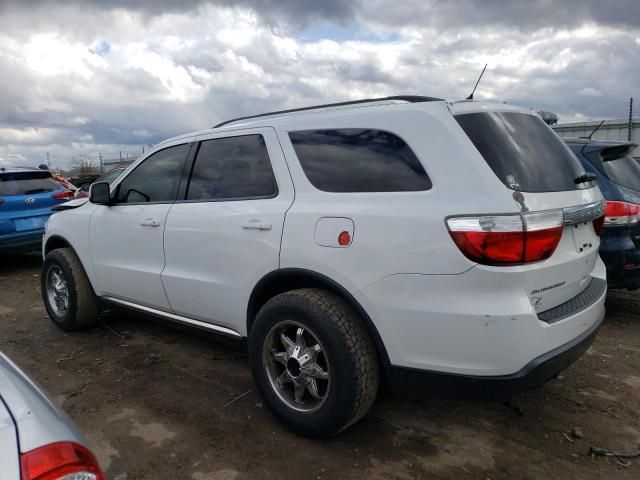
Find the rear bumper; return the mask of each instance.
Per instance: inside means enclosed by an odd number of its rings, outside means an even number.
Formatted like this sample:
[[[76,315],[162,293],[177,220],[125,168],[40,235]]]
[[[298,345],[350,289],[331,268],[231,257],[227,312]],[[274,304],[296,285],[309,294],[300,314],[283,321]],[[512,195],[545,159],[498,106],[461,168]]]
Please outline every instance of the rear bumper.
[[[637,248],[627,232],[627,228],[618,232],[606,232],[602,239],[600,250],[600,255],[606,267],[608,287],[612,289],[635,289],[640,288],[640,249]],[[630,263],[636,263],[636,268],[625,269],[624,266]]]
[[[553,378],[583,355],[595,339],[604,317],[604,311],[599,321],[579,336],[567,343],[534,359],[517,372],[509,375],[487,376],[460,375],[391,366],[387,372],[389,384],[395,394],[404,398],[419,398],[429,396],[476,400],[505,400],[515,395],[529,390]]]
[[[594,286],[601,286],[593,291],[586,287],[569,301],[537,313],[529,296],[528,272],[520,270],[494,272],[474,268],[460,275],[432,275],[400,274],[386,277],[363,290],[366,295],[365,307],[379,334],[387,352],[390,366],[467,377],[508,377],[516,375],[537,359],[580,338],[603,320],[606,291],[604,263],[595,255],[595,264],[589,275]]]
[[[42,241],[44,233],[44,229],[41,230],[33,231],[26,233],[0,236],[0,252],[18,251],[25,250],[37,250],[41,248]]]

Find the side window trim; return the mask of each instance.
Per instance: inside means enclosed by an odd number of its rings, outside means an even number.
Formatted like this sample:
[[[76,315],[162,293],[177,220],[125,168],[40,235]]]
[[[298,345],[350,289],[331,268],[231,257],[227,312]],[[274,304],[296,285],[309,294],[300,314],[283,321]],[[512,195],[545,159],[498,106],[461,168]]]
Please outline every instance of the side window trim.
[[[201,142],[199,141],[194,141],[190,143],[189,149],[181,177],[176,196],[175,202],[179,202],[186,199],[188,188],[196,156]]]
[[[280,189],[277,177],[269,150],[269,146],[267,138],[261,131],[235,131],[233,132],[224,132],[228,134],[209,138],[204,138],[194,141],[190,150],[184,175],[186,179],[183,192],[182,189],[182,181],[178,191],[178,198],[175,203],[207,203],[255,200],[263,200],[277,198],[280,193]],[[273,175],[275,190],[273,194],[269,195],[242,197],[217,198],[211,199],[187,199],[188,192],[196,162],[197,155],[203,142],[236,137],[246,136],[248,135],[260,135],[264,141],[270,167]]]
[[[149,159],[158,153],[171,148],[188,144],[189,148],[186,155],[175,198],[173,200],[145,202],[122,202],[116,201],[112,206],[125,206],[167,204],[172,204],[179,200],[186,170],[194,150],[194,141],[186,141],[181,143],[172,144],[158,150],[151,152],[143,159],[131,170],[124,175],[113,188],[111,191],[112,196],[114,195],[118,195],[121,184],[132,174]]]

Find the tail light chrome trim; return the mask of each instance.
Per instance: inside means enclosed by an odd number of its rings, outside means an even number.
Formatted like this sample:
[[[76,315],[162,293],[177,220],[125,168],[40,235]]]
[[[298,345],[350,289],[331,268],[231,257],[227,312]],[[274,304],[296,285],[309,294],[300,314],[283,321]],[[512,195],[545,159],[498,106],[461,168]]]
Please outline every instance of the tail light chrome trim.
[[[523,214],[523,219],[525,226],[525,231],[538,231],[553,228],[562,227],[564,222],[564,214],[562,210],[549,210],[551,211],[534,212]]]
[[[565,225],[570,225],[589,222],[597,219],[601,217],[605,214],[605,203],[604,199],[599,201],[587,204],[570,207],[567,207],[562,210],[564,215],[564,221]]]

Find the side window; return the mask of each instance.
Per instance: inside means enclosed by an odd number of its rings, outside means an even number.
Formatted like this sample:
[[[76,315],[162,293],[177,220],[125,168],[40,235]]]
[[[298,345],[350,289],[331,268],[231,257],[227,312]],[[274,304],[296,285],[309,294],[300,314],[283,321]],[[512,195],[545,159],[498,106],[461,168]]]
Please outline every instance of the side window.
[[[322,130],[292,131],[289,135],[297,156],[308,179],[318,189],[329,192],[380,192],[423,191],[431,188],[431,181],[417,157],[408,145],[398,136],[386,131],[367,129],[334,129]]]
[[[237,199],[241,198],[272,197],[276,195],[277,189],[275,180],[264,139],[261,135],[255,134],[207,140],[202,142],[198,151],[187,192],[187,200]]]
[[[117,203],[154,202],[165,202],[175,200],[184,165],[189,148],[189,143],[164,149],[153,154],[146,159],[119,184],[117,196]]]

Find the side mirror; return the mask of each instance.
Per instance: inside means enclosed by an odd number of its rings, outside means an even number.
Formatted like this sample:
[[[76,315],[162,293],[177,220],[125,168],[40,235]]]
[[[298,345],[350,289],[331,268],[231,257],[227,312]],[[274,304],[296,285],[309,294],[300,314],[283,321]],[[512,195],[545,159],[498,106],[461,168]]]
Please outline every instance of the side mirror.
[[[89,192],[89,201],[92,203],[102,205],[107,205],[107,206],[111,204],[110,189],[109,183],[105,182],[98,182],[91,184]]]

